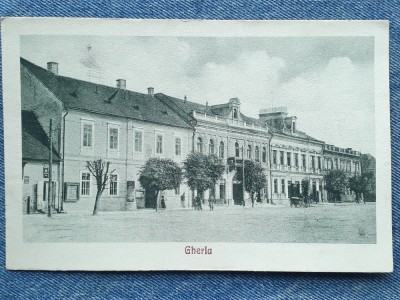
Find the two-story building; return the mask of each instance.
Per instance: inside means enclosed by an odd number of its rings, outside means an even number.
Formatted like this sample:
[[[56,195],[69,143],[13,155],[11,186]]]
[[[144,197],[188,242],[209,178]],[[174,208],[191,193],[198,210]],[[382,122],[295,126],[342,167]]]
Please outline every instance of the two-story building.
[[[181,165],[191,147],[192,131],[190,125],[168,107],[154,97],[154,88],[149,88],[147,94],[137,93],[126,89],[126,81],[118,78],[116,87],[111,87],[66,77],[58,75],[58,63],[50,62],[47,70],[21,59],[22,109],[34,111],[40,123],[45,124],[52,118],[55,130],[54,145],[61,157],[58,200],[66,211],[90,211],[93,207],[97,188],[95,179],[86,167],[86,163],[100,158],[109,161],[112,171],[108,186],[102,195],[100,206],[100,210],[125,210],[128,196],[136,201],[134,207],[154,207],[155,199],[151,192],[146,193],[139,185],[138,178],[140,169],[148,158],[153,157],[171,158]],[[165,192],[167,207],[175,207],[180,205],[180,195],[184,192],[189,195],[187,187],[184,185],[176,190]]]
[[[361,153],[350,148],[343,148],[337,147],[333,145],[325,144],[323,153],[325,165],[324,166],[324,173],[326,174],[332,170],[341,170],[346,173],[347,176],[350,177],[361,174]],[[341,196],[341,201],[347,202],[351,202],[355,201],[355,195],[349,188],[346,193]],[[326,198],[329,201],[333,201],[334,196],[325,190]]]
[[[243,185],[238,179],[237,173],[242,171],[242,161],[247,159],[259,162],[263,167],[267,176],[267,182],[269,182],[269,150],[271,135],[267,126],[255,119],[245,116],[241,111],[241,104],[238,98],[231,98],[228,103],[216,105],[201,104],[189,101],[186,98],[180,99],[161,94],[156,94],[156,97],[164,104],[172,109],[184,118],[188,118],[193,125],[192,145],[193,151],[209,154],[215,154],[225,161],[226,167],[226,172],[223,177],[211,191],[206,191],[204,197],[207,199],[210,193],[221,203],[232,204],[242,204],[243,196],[247,201],[249,197],[243,190]],[[271,199],[271,189],[267,187],[266,189],[258,192],[258,201],[267,202]],[[232,161],[236,162],[234,168],[229,168],[228,161]]]
[[[324,184],[323,179],[323,148],[324,142],[318,140],[299,130],[297,124],[297,118],[294,116],[288,116],[287,107],[274,107],[260,110],[259,120],[271,128],[272,137],[270,146],[271,164],[271,179],[272,199],[274,203],[287,204],[291,196],[298,196],[305,193],[302,183],[306,180],[309,185],[309,189],[308,193],[317,201],[323,201],[323,188]]]

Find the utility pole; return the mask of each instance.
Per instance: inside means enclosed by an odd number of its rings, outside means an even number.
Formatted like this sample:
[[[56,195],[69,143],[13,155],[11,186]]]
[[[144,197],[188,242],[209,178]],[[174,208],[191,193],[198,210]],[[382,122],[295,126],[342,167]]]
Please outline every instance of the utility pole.
[[[48,212],[47,216],[50,217],[51,217],[51,203],[53,198],[52,179],[52,166],[53,162],[52,149],[52,119],[50,119],[49,132],[50,145],[49,148],[49,176],[48,195]]]

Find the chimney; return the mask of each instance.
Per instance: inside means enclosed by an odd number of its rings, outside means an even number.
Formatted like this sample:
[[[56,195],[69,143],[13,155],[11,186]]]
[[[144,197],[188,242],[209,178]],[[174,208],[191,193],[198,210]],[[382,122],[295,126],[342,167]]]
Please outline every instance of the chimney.
[[[117,88],[125,90],[126,88],[126,80],[124,79],[118,79],[116,80],[117,84]]]
[[[185,104],[187,100],[187,96],[185,94],[184,98],[184,102]]]
[[[148,95],[149,95],[153,96],[154,94],[154,88],[152,87],[148,87]]]
[[[58,63],[56,62],[48,62],[47,65],[47,70],[56,75],[58,75]]]

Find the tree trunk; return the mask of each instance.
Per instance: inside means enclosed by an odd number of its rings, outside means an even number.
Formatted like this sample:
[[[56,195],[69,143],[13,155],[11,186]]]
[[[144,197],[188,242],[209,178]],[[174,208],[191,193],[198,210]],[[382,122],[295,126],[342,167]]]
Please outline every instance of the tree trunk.
[[[97,192],[96,195],[95,203],[93,213],[93,215],[97,215],[98,213],[98,208],[101,195],[101,193]]]
[[[158,210],[158,206],[159,202],[158,204],[159,195],[159,191],[157,189],[156,196],[156,201],[155,205],[156,213]]]
[[[254,207],[254,192],[251,193],[252,207]]]

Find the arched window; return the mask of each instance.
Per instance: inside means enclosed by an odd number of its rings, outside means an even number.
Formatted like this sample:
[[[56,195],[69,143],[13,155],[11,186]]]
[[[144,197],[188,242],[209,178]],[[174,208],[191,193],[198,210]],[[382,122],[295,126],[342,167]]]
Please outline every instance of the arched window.
[[[219,151],[219,156],[220,158],[224,158],[224,142],[222,141],[220,142]]]
[[[203,139],[200,137],[198,137],[197,140],[197,152],[202,153],[203,153]]]
[[[211,139],[209,141],[209,154],[214,154],[214,141],[215,140]]]
[[[262,162],[265,163],[266,163],[267,158],[267,154],[266,147],[263,147],[262,154]]]
[[[259,148],[257,145],[255,148],[255,161],[258,162],[259,162]]]
[[[239,158],[240,156],[239,145],[236,141],[235,146],[235,157]]]
[[[237,108],[234,108],[233,113],[233,117],[234,119],[238,119],[238,112]]]
[[[251,145],[248,145],[247,150],[247,158],[250,159],[252,158],[252,150]]]

